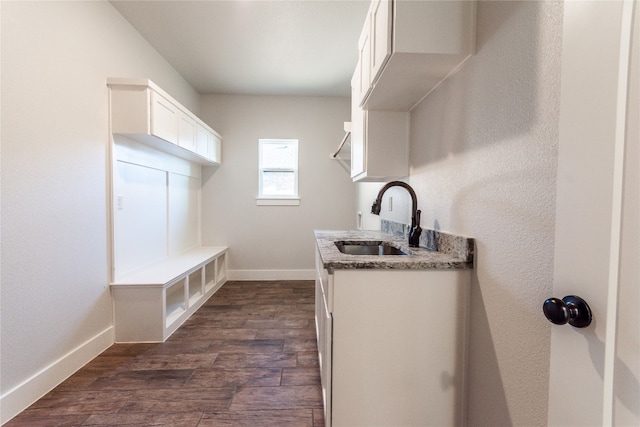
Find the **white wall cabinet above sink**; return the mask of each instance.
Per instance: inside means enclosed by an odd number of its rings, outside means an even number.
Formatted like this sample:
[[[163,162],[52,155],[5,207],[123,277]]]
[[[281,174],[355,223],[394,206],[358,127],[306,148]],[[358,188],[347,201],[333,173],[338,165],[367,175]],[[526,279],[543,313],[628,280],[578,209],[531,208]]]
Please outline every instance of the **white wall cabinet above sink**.
[[[410,117],[408,112],[386,111],[370,111],[364,110],[357,105],[357,94],[359,90],[359,76],[355,73],[352,81],[351,142],[351,176],[354,181],[369,181],[380,182],[403,178],[409,175],[409,125]]]
[[[215,166],[221,164],[221,136],[151,81],[147,79],[108,78],[107,83],[110,88],[111,118],[112,133],[120,134],[172,155],[207,166]]]
[[[368,110],[408,111],[475,52],[475,1],[419,1],[373,0],[359,40],[358,46],[360,61],[356,71],[361,80],[358,102],[361,107]]]

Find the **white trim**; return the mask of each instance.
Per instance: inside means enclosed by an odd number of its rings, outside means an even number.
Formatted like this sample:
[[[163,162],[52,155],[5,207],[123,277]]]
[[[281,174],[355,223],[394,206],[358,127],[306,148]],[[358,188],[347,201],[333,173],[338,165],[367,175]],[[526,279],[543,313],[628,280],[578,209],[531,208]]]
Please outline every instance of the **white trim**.
[[[114,343],[114,329],[112,325],[69,352],[10,390],[0,396],[0,424],[6,423],[69,377],[109,347]]]
[[[618,72],[618,82],[616,123],[614,147],[614,164],[610,242],[609,274],[607,291],[606,337],[604,353],[604,361],[603,382],[604,386],[603,399],[603,413],[602,426],[614,426],[614,374],[616,353],[618,305],[618,299],[622,222],[624,167],[624,156],[626,140],[627,109],[629,94],[629,72],[631,57],[631,48],[633,33],[633,24],[634,2],[622,2],[622,10],[619,63]]]
[[[274,198],[256,197],[256,205],[259,206],[300,206],[300,198]]]
[[[235,280],[240,281],[280,280],[315,280],[315,269],[310,269],[308,270],[228,270],[227,275],[228,280],[231,281]]]

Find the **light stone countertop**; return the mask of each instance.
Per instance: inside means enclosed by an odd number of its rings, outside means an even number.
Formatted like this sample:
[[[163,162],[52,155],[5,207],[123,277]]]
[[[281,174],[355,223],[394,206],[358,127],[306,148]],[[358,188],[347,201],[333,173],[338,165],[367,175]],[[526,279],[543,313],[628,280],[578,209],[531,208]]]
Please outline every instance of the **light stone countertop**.
[[[440,245],[439,250],[432,250],[424,248],[410,248],[406,239],[379,231],[359,231],[315,230],[314,232],[319,251],[324,267],[331,272],[336,269],[466,269],[473,268],[473,239],[449,235],[431,230],[423,230],[423,233],[434,233],[434,238]],[[341,253],[335,245],[335,241],[381,241],[390,242],[408,255],[352,255]]]

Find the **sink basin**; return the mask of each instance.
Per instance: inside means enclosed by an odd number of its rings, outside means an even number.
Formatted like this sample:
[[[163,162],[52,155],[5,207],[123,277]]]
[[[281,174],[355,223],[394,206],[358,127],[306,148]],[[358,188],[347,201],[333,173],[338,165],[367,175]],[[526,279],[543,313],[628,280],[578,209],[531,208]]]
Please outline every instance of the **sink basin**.
[[[394,243],[379,241],[337,241],[335,243],[339,251],[345,254],[354,255],[408,255],[403,251],[392,244]]]

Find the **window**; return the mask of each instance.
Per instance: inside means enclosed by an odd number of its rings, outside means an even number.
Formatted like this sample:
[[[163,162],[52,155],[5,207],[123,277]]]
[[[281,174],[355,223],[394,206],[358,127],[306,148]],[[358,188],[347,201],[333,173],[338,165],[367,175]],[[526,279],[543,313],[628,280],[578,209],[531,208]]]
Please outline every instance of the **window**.
[[[259,139],[259,187],[258,204],[299,204],[298,197],[298,140],[293,140]]]

